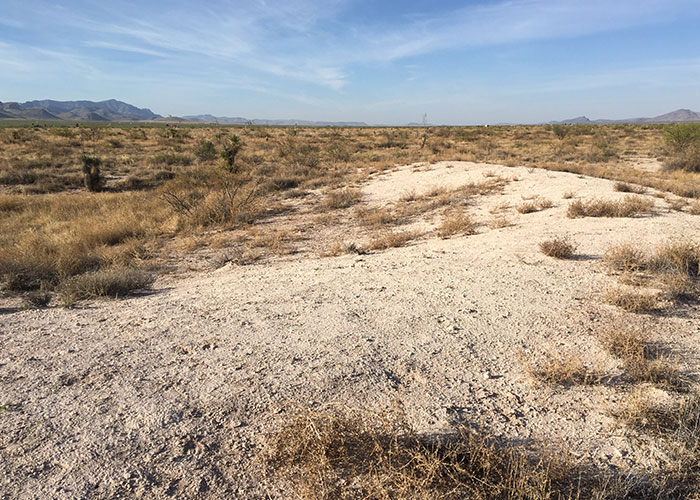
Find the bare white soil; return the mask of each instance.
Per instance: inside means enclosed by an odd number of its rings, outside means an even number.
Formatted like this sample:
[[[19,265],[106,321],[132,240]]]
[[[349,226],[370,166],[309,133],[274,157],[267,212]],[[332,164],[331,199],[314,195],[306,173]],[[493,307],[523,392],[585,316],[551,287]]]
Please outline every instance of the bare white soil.
[[[680,367],[693,377],[699,372],[700,328],[697,309],[689,305],[662,316],[630,316],[602,303],[601,293],[616,281],[599,260],[608,246],[627,239],[648,247],[673,238],[700,237],[700,217],[668,210],[665,200],[655,198],[657,214],[629,219],[568,219],[565,192],[575,192],[577,198],[620,198],[609,181],[535,169],[455,162],[405,167],[372,179],[363,189],[367,205],[387,205],[411,190],[418,193],[440,185],[456,186],[495,175],[512,180],[501,194],[480,197],[466,210],[482,223],[479,234],[442,240],[432,236],[386,252],[325,258],[288,258],[259,265],[226,267],[178,280],[161,280],[152,292],[128,299],[96,301],[71,309],[18,310],[0,305],[0,404],[8,408],[0,413],[0,498],[240,498],[291,497],[263,485],[253,457],[267,433],[275,430],[295,406],[313,406],[336,402],[359,408],[382,410],[401,400],[413,425],[425,432],[441,432],[456,424],[483,424],[502,437],[518,442],[541,438],[564,441],[580,458],[618,467],[639,467],[652,463],[658,449],[635,439],[610,416],[628,390],[621,381],[564,389],[533,385],[519,359],[539,360],[548,352],[573,354],[613,374],[620,372],[618,362],[603,351],[594,334],[613,323],[645,323],[679,356]],[[578,244],[577,259],[561,261],[540,254],[537,243],[553,235],[570,235]],[[535,194],[553,200],[554,208],[519,215],[512,207]],[[504,204],[511,226],[490,230],[491,207]]]

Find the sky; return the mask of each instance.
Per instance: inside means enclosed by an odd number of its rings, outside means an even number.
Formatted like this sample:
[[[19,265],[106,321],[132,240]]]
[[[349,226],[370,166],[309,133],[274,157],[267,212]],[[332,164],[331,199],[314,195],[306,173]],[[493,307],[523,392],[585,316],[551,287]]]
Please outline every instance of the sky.
[[[180,0],[97,1],[91,0],[2,0],[0,11],[0,101],[118,99],[168,117],[201,114],[266,119],[361,121],[373,124],[402,124],[424,120],[434,124],[536,123],[585,115],[593,119],[653,116],[680,108],[700,109],[700,0],[485,0],[475,1],[385,0],[210,0],[203,2]]]

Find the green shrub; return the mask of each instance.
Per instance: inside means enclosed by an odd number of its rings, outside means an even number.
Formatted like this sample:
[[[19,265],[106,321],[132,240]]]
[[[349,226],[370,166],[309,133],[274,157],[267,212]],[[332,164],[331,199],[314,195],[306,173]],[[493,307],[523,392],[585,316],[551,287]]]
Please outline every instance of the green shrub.
[[[207,161],[211,161],[215,159],[217,154],[216,149],[214,145],[211,141],[201,141],[195,149],[194,153],[197,158],[202,162]]]

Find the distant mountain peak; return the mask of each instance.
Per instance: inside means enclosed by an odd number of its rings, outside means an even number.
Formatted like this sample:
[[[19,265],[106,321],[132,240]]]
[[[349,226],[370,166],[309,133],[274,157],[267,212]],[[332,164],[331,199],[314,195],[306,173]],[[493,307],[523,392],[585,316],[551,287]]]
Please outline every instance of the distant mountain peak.
[[[0,103],[0,110],[4,116],[12,118],[78,121],[82,120],[93,121],[130,121],[151,120],[161,117],[146,108],[139,108],[127,103],[114,99],[97,102],[91,101],[58,101],[48,99],[31,101],[23,103]]]

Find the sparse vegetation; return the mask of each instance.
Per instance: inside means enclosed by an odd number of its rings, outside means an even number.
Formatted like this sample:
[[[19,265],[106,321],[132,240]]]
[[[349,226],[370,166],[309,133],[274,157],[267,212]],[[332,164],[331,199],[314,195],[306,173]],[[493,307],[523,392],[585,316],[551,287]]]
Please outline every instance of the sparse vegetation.
[[[473,219],[467,214],[459,212],[449,212],[444,214],[440,225],[438,226],[437,231],[438,235],[442,238],[447,238],[454,235],[470,235],[475,233],[476,229],[476,224]]]
[[[539,245],[541,252],[548,256],[560,259],[564,259],[571,258],[575,253],[577,246],[568,236],[559,236],[540,242]]]
[[[525,201],[517,205],[516,209],[519,213],[524,214],[540,211],[549,208],[553,207],[553,202],[546,198],[542,198],[538,196],[534,196],[533,198]]]
[[[627,242],[623,242],[608,249],[604,255],[604,260],[612,270],[624,273],[628,281],[634,284],[643,284],[650,282],[663,290],[666,299],[673,302],[697,299],[700,294],[700,288],[698,284],[700,264],[700,249],[692,242],[685,240],[663,243],[652,251],[644,251],[637,245]],[[610,292],[609,300],[613,301],[614,292]],[[618,296],[621,303],[628,303]]]
[[[658,311],[662,306],[659,293],[650,292],[641,292],[623,289],[618,287],[611,287],[604,293],[604,300],[609,304],[614,305],[628,312],[637,313],[648,313]]]
[[[390,231],[384,231],[371,238],[365,249],[367,251],[385,250],[391,248],[404,246],[408,242],[418,237],[418,233],[411,231]]]
[[[359,202],[361,198],[360,190],[348,188],[344,188],[344,189],[332,191],[328,194],[322,203],[322,207],[328,209],[338,209],[347,208]]]
[[[632,193],[637,194],[643,194],[647,192],[647,188],[643,186],[636,185],[623,182],[616,182],[614,185],[614,190],[620,192]]]
[[[567,498],[580,492],[581,484],[575,479],[580,472],[567,450],[541,448],[539,457],[531,459],[526,449],[512,445],[504,447],[489,437],[464,427],[456,428],[453,433],[440,437],[423,436],[415,432],[402,416],[385,416],[356,411],[341,411],[335,407],[318,411],[300,411],[286,422],[280,430],[270,437],[262,459],[270,478],[288,480],[288,486],[302,499],[416,498],[475,499],[519,498],[543,499],[548,498]]]
[[[606,329],[600,334],[599,339],[604,347],[614,356],[621,360],[626,379],[633,383],[645,382],[660,385],[668,388],[681,389],[687,387],[688,382],[681,374],[675,364],[665,358],[661,346],[652,342],[646,333],[639,329],[621,328]]]
[[[622,200],[618,201],[599,199],[595,199],[587,201],[581,200],[576,200],[570,203],[567,212],[568,218],[593,217],[634,217],[638,215],[653,214],[654,204],[653,200],[634,195],[628,195]]]
[[[126,296],[136,291],[148,288],[153,282],[153,276],[145,272],[135,269],[111,269],[91,272],[75,276],[62,283],[59,293],[64,303],[69,305],[78,300],[89,299],[99,297],[109,297],[116,298]]]
[[[533,364],[522,359],[520,360],[525,366],[526,371],[535,380],[551,384],[567,386],[584,384],[587,385],[599,383],[605,376],[600,370],[586,367],[579,356],[562,354],[556,354],[552,352],[548,352],[543,359]]]

